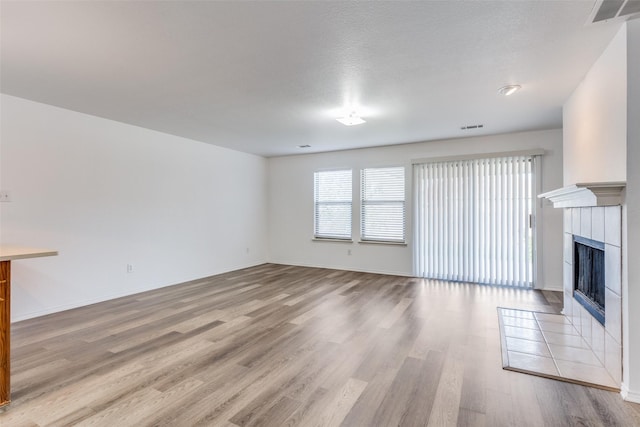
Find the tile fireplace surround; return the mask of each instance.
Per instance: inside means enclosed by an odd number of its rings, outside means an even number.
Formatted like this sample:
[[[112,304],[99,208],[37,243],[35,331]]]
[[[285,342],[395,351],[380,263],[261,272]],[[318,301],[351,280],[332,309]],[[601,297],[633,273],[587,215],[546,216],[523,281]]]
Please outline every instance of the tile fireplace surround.
[[[563,314],[571,319],[574,326],[590,346],[615,381],[620,387],[622,372],[622,317],[621,280],[621,206],[608,206],[606,207],[564,208],[564,274],[563,285],[564,305]],[[605,326],[601,325],[573,296],[573,288],[574,236],[583,237],[605,243]]]
[[[564,208],[564,218],[563,293],[564,303],[563,314],[569,318],[571,322],[593,351],[619,388],[622,380],[622,211],[621,204],[625,183],[597,183],[595,184],[578,184],[543,194],[538,197],[552,201],[555,208]],[[583,307],[573,296],[574,284],[574,235],[604,243],[605,283],[605,319],[604,326]]]

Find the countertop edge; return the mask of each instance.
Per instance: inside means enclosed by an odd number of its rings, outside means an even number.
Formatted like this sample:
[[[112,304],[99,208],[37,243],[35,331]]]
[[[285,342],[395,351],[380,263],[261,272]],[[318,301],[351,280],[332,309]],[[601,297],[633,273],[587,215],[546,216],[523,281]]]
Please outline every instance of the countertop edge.
[[[0,261],[9,261],[23,259],[43,257],[52,256],[57,256],[59,251],[44,249],[39,249],[35,250],[27,249],[24,252],[12,253],[5,255],[0,252]]]

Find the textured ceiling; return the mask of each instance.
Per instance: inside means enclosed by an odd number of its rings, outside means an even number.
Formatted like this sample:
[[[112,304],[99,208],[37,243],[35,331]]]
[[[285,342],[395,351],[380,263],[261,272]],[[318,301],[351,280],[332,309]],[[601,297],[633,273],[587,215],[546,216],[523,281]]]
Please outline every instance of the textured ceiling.
[[[377,146],[457,137],[561,127],[561,106],[619,28],[620,22],[585,25],[593,4],[589,1],[533,1],[318,2],[211,2],[83,1],[1,2],[1,92],[242,151],[267,156]],[[335,120],[345,108],[354,106],[368,123],[348,128]],[[497,88],[512,83],[522,84],[523,90],[508,98],[497,95]],[[481,129],[462,131],[460,126],[483,124]]]

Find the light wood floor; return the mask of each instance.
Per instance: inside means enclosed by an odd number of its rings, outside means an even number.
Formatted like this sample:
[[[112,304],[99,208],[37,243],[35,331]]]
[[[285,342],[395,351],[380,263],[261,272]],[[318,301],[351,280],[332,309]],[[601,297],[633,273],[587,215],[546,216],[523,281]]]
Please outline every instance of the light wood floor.
[[[0,426],[132,425],[195,426],[398,426],[640,426],[640,406],[623,402],[619,394],[502,370],[496,306],[557,312],[559,299],[554,294],[331,270],[271,265],[263,265],[177,286],[170,287],[13,324],[12,367],[13,404],[0,412]]]

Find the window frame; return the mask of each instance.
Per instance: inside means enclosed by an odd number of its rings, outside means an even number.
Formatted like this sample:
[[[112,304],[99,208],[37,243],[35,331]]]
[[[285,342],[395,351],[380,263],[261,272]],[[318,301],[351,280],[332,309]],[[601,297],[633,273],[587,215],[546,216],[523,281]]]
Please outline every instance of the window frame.
[[[353,186],[354,182],[353,175],[353,168],[337,168],[333,169],[315,170],[313,177],[314,185],[313,183],[314,192],[313,201],[314,205],[313,224],[313,240],[324,241],[353,242]],[[319,206],[327,206],[329,205],[348,205],[349,209],[349,232],[348,236],[344,235],[325,233],[320,233],[318,221],[320,216]],[[349,199],[340,201],[318,200],[319,186],[318,175],[333,172],[345,172],[349,171]]]
[[[360,224],[359,228],[360,234],[360,243],[386,244],[393,245],[406,245],[407,239],[407,169],[405,165],[391,165],[389,166],[363,167],[360,171]],[[371,206],[376,205],[396,205],[400,204],[402,208],[402,216],[401,220],[402,238],[397,238],[366,237],[365,230],[367,223],[365,219],[367,205]],[[382,170],[385,169],[402,169],[402,199],[385,200],[381,199],[365,199],[365,195],[367,180],[365,176],[367,170]]]

